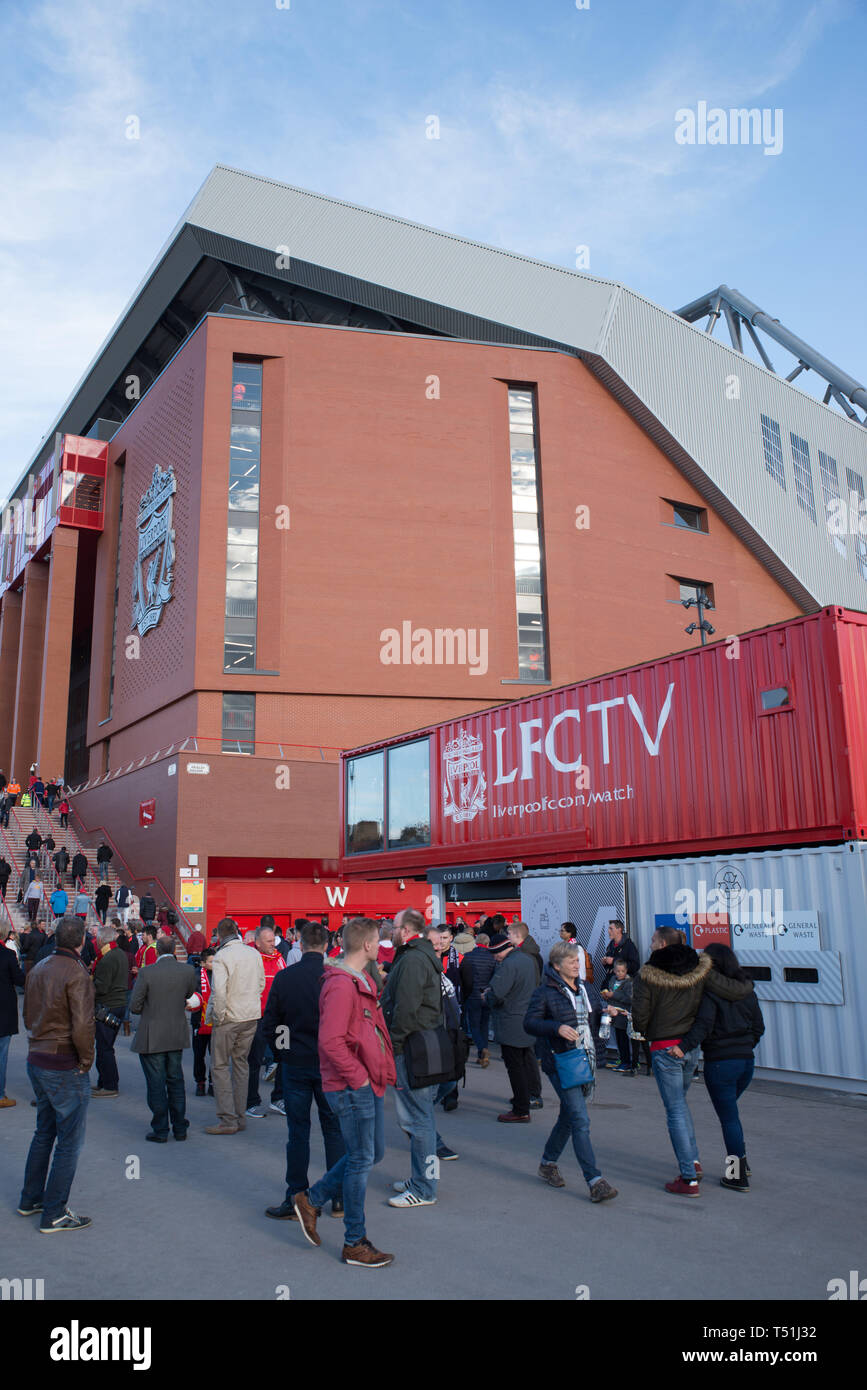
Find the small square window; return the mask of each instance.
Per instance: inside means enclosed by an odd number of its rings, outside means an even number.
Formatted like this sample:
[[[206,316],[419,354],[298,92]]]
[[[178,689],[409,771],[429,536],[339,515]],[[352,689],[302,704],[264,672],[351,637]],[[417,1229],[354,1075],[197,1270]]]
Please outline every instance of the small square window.
[[[783,687],[761,691],[761,702],[763,711],[768,711],[791,706],[789,688]]]
[[[706,533],[708,529],[707,522],[707,513],[705,509],[678,503],[671,503],[673,520],[674,525],[681,528]]]
[[[711,609],[715,607],[713,586],[709,583],[678,576],[669,575],[674,592],[670,594],[670,601],[681,602],[688,600],[696,600],[700,598],[707,600],[707,604]]]

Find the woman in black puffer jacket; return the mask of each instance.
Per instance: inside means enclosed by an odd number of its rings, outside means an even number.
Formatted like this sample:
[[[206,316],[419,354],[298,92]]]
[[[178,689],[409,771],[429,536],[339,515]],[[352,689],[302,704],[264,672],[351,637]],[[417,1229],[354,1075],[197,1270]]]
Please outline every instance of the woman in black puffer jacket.
[[[752,981],[740,967],[735,953],[723,943],[710,943],[703,953],[712,960],[713,969],[707,977],[703,997],[693,1024],[678,1048],[672,1049],[675,1055],[686,1053],[700,1044],[703,1050],[705,1085],[722,1127],[727,1156],[725,1174],[720,1180],[723,1187],[742,1192],[749,1191],[749,1169],[746,1157],[744,1136],[738,1110],[738,1099],[750,1084],[754,1069],[754,1050],[764,1031],[764,1022]]]
[[[540,1063],[560,1101],[560,1114],[546,1143],[538,1173],[549,1186],[561,1188],[566,1185],[556,1163],[571,1137],[578,1164],[589,1187],[591,1201],[598,1202],[617,1197],[617,1191],[600,1174],[592,1147],[586,1101],[592,1097],[594,1083],[566,1088],[562,1086],[556,1067],[555,1055],[579,1046],[584,1046],[595,1078],[595,1051],[590,1025],[586,997],[579,978],[579,946],[573,942],[557,942],[552,948],[541,982],[531,997],[524,1020],[524,1030],[538,1039],[536,1049]]]

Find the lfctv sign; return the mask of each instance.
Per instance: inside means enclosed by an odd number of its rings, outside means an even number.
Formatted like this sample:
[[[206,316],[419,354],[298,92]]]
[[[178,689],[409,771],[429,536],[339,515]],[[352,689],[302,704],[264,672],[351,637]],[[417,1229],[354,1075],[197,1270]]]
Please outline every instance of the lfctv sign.
[[[581,723],[581,710],[567,707],[550,720],[542,737],[543,719],[539,717],[520,722],[520,763],[507,771],[504,765],[503,742],[507,727],[493,729],[496,751],[496,775],[493,785],[497,786],[532,780],[534,773],[533,758],[542,754],[556,771],[564,773],[579,772],[583,766],[582,754],[579,750],[573,759],[567,761],[558,751],[558,733],[570,720],[577,731]],[[670,715],[675,684],[671,682],[654,723],[652,714],[649,729],[645,714],[632,694],[588,704],[585,708],[585,716],[594,716],[593,722],[587,721],[584,726],[601,737],[603,766],[611,762],[611,743],[609,717],[611,711],[624,706],[640,731],[648,754],[653,757],[659,756],[661,739]]]

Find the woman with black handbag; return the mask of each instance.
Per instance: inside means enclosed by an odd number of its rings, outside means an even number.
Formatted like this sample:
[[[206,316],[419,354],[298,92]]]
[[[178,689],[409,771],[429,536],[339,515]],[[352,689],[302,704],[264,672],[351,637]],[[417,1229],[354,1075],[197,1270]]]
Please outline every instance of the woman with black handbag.
[[[540,984],[532,995],[524,1020],[525,1031],[536,1037],[540,1063],[560,1101],[560,1113],[544,1149],[538,1175],[549,1185],[558,1188],[566,1185],[556,1164],[571,1136],[577,1160],[590,1189],[590,1200],[595,1203],[617,1197],[617,1191],[600,1174],[592,1147],[586,1103],[592,1096],[595,1085],[595,1049],[590,1028],[587,1000],[579,980],[580,962],[578,945],[560,941],[553,946]]]

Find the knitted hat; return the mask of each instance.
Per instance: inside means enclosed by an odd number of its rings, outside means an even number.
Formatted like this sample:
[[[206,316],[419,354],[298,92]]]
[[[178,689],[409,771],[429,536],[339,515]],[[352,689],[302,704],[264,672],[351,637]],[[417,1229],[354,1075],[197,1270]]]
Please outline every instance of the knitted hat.
[[[466,932],[462,932],[454,937],[453,944],[458,953],[465,954],[475,948],[475,938],[470,934]]]
[[[500,935],[491,939],[489,950],[491,954],[498,955],[512,949],[512,943],[507,936]]]

